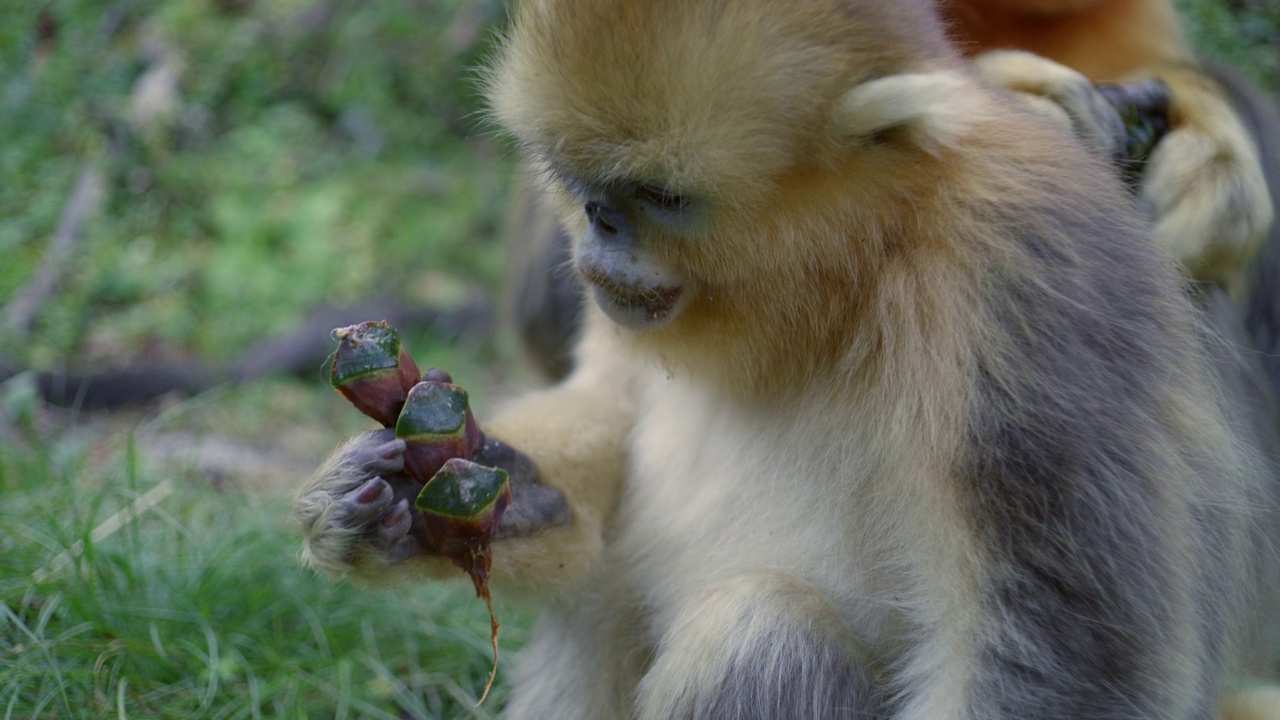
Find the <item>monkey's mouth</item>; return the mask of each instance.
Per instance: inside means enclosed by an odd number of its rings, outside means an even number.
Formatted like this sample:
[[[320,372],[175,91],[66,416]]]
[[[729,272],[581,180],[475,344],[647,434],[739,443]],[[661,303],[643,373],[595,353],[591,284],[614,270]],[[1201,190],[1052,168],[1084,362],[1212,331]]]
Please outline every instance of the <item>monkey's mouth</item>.
[[[685,295],[684,286],[674,286],[620,283],[603,272],[587,270],[582,276],[591,286],[595,302],[611,319],[623,326],[634,329],[644,329],[657,327],[674,317],[683,306]]]

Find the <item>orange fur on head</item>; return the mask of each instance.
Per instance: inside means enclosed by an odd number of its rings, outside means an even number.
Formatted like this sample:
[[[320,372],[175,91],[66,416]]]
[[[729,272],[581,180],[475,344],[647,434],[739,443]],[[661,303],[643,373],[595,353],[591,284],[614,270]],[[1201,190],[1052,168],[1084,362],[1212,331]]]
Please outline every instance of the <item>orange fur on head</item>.
[[[945,317],[947,304],[894,263],[919,262],[927,243],[948,254],[967,254],[966,235],[984,236],[954,212],[946,178],[972,173],[976,184],[995,167],[974,150],[984,134],[1025,135],[1027,144],[1049,147],[1058,141],[1054,131],[990,108],[991,99],[959,67],[927,3],[805,3],[797,13],[776,13],[768,3],[702,4],[678,2],[606,3],[571,0],[525,3],[488,84],[494,113],[550,178],[569,175],[601,184],[647,181],[693,195],[709,206],[695,226],[674,228],[637,218],[643,251],[690,276],[692,304],[670,325],[626,336],[670,365],[719,376],[727,387],[759,388],[803,379],[812,363],[858,368],[874,352],[882,308],[869,301],[883,282],[908,285],[917,317]],[[571,235],[582,236],[585,225],[581,205],[567,192],[557,204]],[[992,181],[1016,194],[1017,182]],[[1076,160],[1063,160],[1066,173]]]
[[[518,140],[535,156],[553,154],[563,170],[599,178],[648,176],[675,186],[740,197],[799,158],[820,155],[824,141],[822,111],[850,82],[852,72],[866,77],[923,65],[950,54],[940,26],[919,3],[883,3],[873,10],[830,3],[806,3],[795,12],[779,13],[765,3],[692,3],[681,0],[657,0],[633,3],[539,2],[521,3],[515,25],[487,86],[495,120],[514,131]],[[849,23],[870,22],[864,16],[874,14],[887,35],[874,46],[859,46]],[[689,68],[726,68],[718,73],[689,72]]]
[[[967,54],[975,55],[988,50],[1014,48],[1028,51],[1052,59],[1076,70],[1096,81],[1118,81],[1132,78],[1159,64],[1192,60],[1190,50],[1182,35],[1174,7],[1169,0],[953,0],[939,5],[948,25],[948,34]]]

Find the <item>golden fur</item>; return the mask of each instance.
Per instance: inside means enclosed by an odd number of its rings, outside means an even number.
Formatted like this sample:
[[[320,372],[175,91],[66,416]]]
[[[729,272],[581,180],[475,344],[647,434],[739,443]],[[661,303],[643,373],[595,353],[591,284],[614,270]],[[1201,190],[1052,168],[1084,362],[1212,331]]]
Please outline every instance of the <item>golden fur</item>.
[[[1156,235],[1194,277],[1219,283],[1238,297],[1245,292],[1247,266],[1270,229],[1276,214],[1259,161],[1257,145],[1237,116],[1223,87],[1204,71],[1185,40],[1171,0],[957,0],[941,3],[952,36],[968,54],[978,57],[993,81],[1053,101],[1060,108],[1066,108],[1088,139],[1096,116],[1085,109],[1092,97],[1091,82],[1119,82],[1158,77],[1169,85],[1172,131],[1155,149],[1140,191],[1157,220]],[[982,62],[984,52],[995,55]],[[1060,64],[1056,69],[1044,60]]]
[[[1262,626],[1228,644],[1251,612],[1265,618],[1276,609],[1274,555],[1264,538],[1276,528],[1271,404],[1243,388],[1258,372],[1212,334],[1236,329],[1193,304],[1109,167],[1062,130],[975,75],[948,42],[931,3],[815,0],[794,3],[597,0],[530,0],[523,4],[487,81],[494,114],[547,181],[595,293],[572,375],[560,386],[525,397],[484,425],[486,432],[524,451],[572,507],[572,524],[494,545],[494,590],[533,592],[547,603],[520,665],[506,717],[581,720],[832,717],[913,720],[1088,717],[1187,720],[1209,717],[1229,674],[1280,649],[1273,629]],[[445,570],[438,558],[418,556],[387,566],[360,525],[339,520],[366,479],[345,469],[343,448],[300,494],[310,560],[323,569],[381,574],[427,577]],[[1240,709],[1265,705],[1265,690],[1224,700],[1228,718],[1270,718]]]

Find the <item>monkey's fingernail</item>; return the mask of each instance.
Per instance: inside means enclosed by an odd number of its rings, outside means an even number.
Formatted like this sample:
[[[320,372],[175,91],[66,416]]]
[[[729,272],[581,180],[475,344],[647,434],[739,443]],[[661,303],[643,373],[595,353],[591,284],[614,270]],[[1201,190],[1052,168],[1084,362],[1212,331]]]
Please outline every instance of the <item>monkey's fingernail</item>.
[[[401,439],[397,438],[374,449],[375,454],[379,457],[385,459],[392,459],[404,452],[405,448],[405,441]]]
[[[424,372],[422,376],[422,380],[448,384],[452,384],[453,380],[450,374],[442,369],[433,367]]]
[[[383,482],[381,478],[375,477],[370,480],[360,487],[356,499],[359,503],[369,503],[374,501],[382,494],[383,486]]]
[[[388,511],[382,521],[383,527],[389,528],[394,526],[404,518],[408,511],[409,506],[407,498],[401,500]]]

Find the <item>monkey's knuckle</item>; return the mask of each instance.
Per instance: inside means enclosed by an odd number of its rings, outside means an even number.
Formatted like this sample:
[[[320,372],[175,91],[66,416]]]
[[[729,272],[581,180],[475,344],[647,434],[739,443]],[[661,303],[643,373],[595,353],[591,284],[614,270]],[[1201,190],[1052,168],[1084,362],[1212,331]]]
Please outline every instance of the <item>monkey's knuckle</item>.
[[[373,535],[373,546],[388,552],[406,540],[409,529],[409,522],[401,522],[392,527],[378,527]]]
[[[406,535],[387,545],[381,554],[382,563],[389,565],[403,561],[420,554],[421,550],[414,538]]]
[[[330,527],[339,527],[354,530],[362,530],[367,529],[381,511],[385,509],[387,502],[381,499],[368,503],[362,503],[347,499],[335,504],[331,514]]]

